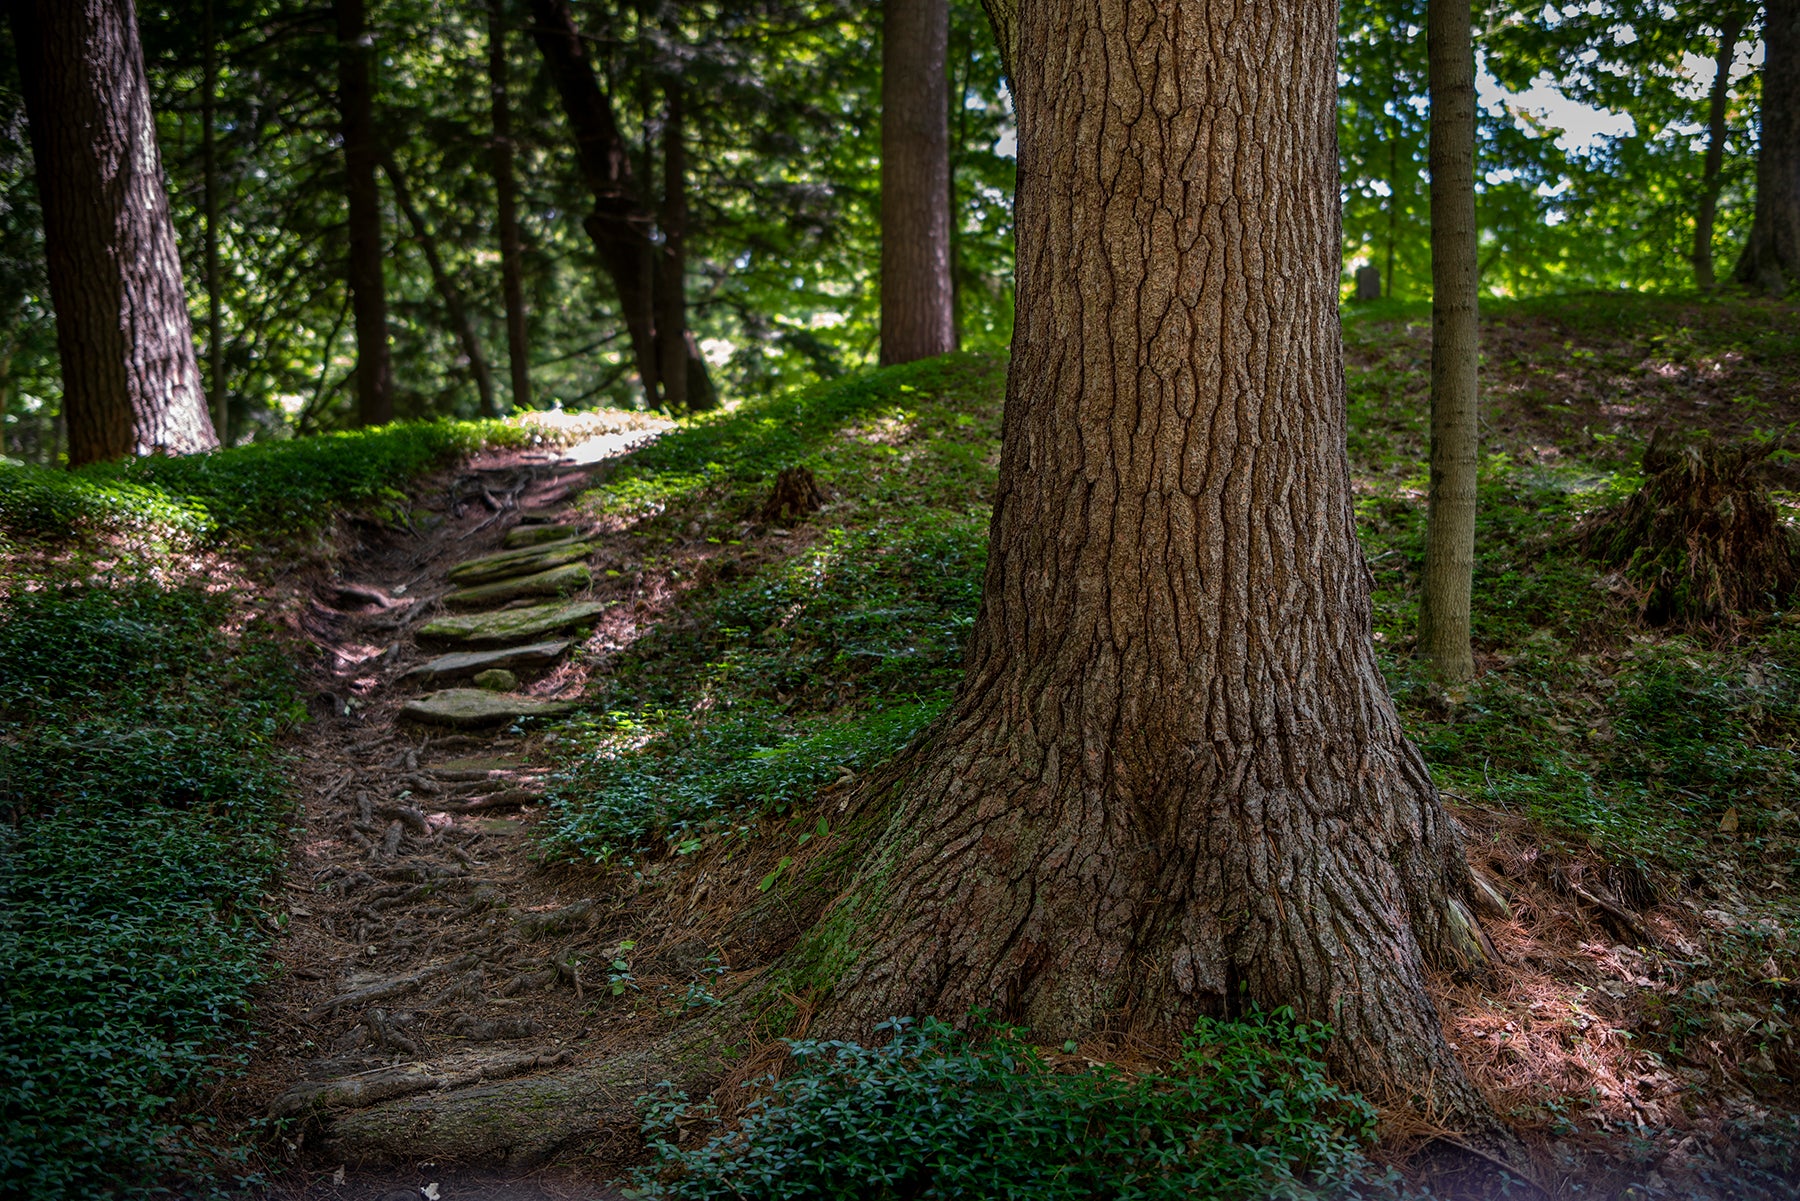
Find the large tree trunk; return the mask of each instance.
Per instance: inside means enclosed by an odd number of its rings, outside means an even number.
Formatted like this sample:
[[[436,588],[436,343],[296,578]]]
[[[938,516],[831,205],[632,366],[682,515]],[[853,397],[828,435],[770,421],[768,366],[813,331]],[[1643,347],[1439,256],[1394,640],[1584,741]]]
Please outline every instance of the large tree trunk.
[[[223,353],[221,300],[222,280],[219,253],[219,208],[215,124],[218,59],[213,0],[206,0],[203,15],[203,73],[202,94],[204,218],[205,222],[204,268],[208,304],[207,321],[208,389],[215,432],[222,443],[229,444],[229,417]]]
[[[364,0],[334,0],[339,46],[339,102],[347,177],[348,223],[348,277],[352,298],[358,355],[356,374],[359,422],[365,426],[384,424],[394,419],[390,353],[387,330],[378,174],[379,148],[373,120],[373,40],[367,26]]]
[[[1431,244],[1433,270],[1430,479],[1425,559],[1419,621],[1419,650],[1441,680],[1455,683],[1472,678],[1471,605],[1478,466],[1478,300],[1479,270],[1474,183],[1476,96],[1470,0],[1432,0],[1427,10],[1430,95]]]
[[[681,80],[672,78],[665,82],[666,101],[663,134],[664,193],[661,223],[664,239],[659,260],[657,333],[659,368],[665,404],[674,412],[699,412],[717,408],[718,400],[704,360],[688,327],[686,302],[687,160],[685,137],[685,99]]]
[[[950,255],[950,187],[946,60],[948,39],[948,0],[883,0],[883,42],[881,212],[881,364],[896,364],[945,353],[955,348],[956,338]]]
[[[217,445],[196,360],[132,0],[10,0],[10,9],[31,132],[43,213],[47,270],[56,315],[70,466],[133,454],[197,452]]]
[[[1697,287],[1703,291],[1712,291],[1717,287],[1713,259],[1713,242],[1725,142],[1727,133],[1726,118],[1730,87],[1730,70],[1743,23],[1742,15],[1732,12],[1721,20],[1719,44],[1715,62],[1715,78],[1710,92],[1707,147],[1704,158],[1702,185],[1696,217],[1694,247],[1692,257]]]
[[[1762,106],[1755,207],[1750,236],[1733,274],[1737,282],[1778,297],[1800,278],[1800,0],[1766,0],[1763,36],[1765,55],[1762,77]]]
[[[498,230],[501,246],[501,269],[513,407],[523,409],[531,406],[527,329],[522,280],[522,245],[517,214],[503,6],[503,0],[492,0],[488,13],[488,59],[493,133],[492,168],[496,189]]]
[[[902,775],[870,854],[793,962],[828,963],[832,999],[816,1025],[856,1031],[892,1013],[960,1014],[987,1005],[1049,1043],[1112,1029],[1175,1037],[1202,1015],[1287,1004],[1338,1029],[1330,1054],[1347,1077],[1376,1096],[1421,1101],[1437,1118],[1492,1130],[1493,1118],[1448,1047],[1423,984],[1426,955],[1450,963],[1482,954],[1465,906],[1470,873],[1423,761],[1404,736],[1372,651],[1370,579],[1354,535],[1338,310],[1340,251],[1335,98],[1335,4],[1176,0],[1052,0],[1025,6],[1013,31],[996,0],[1019,116],[1017,324],[983,602],[957,702]]]
[[[412,198],[403,173],[391,151],[384,146],[381,150],[381,161],[394,192],[395,202],[411,229],[425,259],[436,291],[444,305],[447,319],[468,361],[470,376],[477,388],[481,416],[498,417],[491,372],[461,293],[445,267],[433,236]]]

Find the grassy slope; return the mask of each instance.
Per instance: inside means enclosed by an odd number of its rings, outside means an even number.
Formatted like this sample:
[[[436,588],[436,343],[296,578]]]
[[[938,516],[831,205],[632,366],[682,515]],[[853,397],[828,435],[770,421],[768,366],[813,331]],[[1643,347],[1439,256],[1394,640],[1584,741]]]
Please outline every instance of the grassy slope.
[[[1721,638],[1679,637],[1637,628],[1626,591],[1574,555],[1562,538],[1578,513],[1634,485],[1635,455],[1657,419],[1708,424],[1734,436],[1774,437],[1795,417],[1800,348],[1784,333],[1792,312],[1757,303],[1602,297],[1489,308],[1485,448],[1476,589],[1476,637],[1483,676],[1472,688],[1448,697],[1417,675],[1408,655],[1422,552],[1426,310],[1387,306],[1347,315],[1352,457],[1362,538],[1377,581],[1377,637],[1401,712],[1444,786],[1476,808],[1520,817],[1545,851],[1601,860],[1635,904],[1674,898],[1708,910],[1706,942],[1637,1007],[1625,1037],[1674,1064],[1730,1061],[1731,1086],[1777,1096],[1797,1065],[1789,978],[1800,972],[1790,879],[1799,862],[1800,628],[1775,615]],[[965,356],[889,371],[737,412],[672,436],[592,497],[593,506],[633,519],[644,570],[686,589],[674,615],[620,656],[574,742],[550,827],[552,850],[573,857],[662,856],[799,806],[819,785],[886,755],[943,703],[977,602],[1003,380],[997,363]],[[759,532],[755,513],[776,469],[809,463],[837,499],[785,538]],[[1518,1117],[1550,1127],[1570,1103],[1544,1088]]]
[[[318,535],[342,508],[396,502],[419,473],[484,444],[528,445],[539,433],[516,424],[435,423],[67,472],[0,465],[0,1194],[46,1199],[147,1193],[177,1175],[190,1182],[233,1174],[242,1161],[193,1110],[196,1092],[243,1060],[247,997],[262,974],[267,923],[259,900],[276,882],[288,805],[282,791],[282,737],[298,717],[287,651],[255,613],[256,598],[221,547],[281,552]]]

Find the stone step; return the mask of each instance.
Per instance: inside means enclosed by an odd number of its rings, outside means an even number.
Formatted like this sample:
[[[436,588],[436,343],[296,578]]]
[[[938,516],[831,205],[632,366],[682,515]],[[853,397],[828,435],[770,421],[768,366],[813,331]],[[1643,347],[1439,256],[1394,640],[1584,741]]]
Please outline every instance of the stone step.
[[[444,681],[496,668],[510,669],[540,666],[552,663],[562,656],[572,644],[570,640],[552,640],[527,645],[475,652],[456,652],[439,656],[404,673],[403,679],[418,679],[427,682]]]
[[[613,602],[578,601],[574,602],[559,602],[481,613],[448,615],[429,622],[418,631],[419,638],[478,645],[509,644],[528,641],[552,633],[590,623],[608,609]]]
[[[527,548],[575,538],[579,532],[579,527],[566,524],[534,524],[520,526],[508,532],[501,544],[508,549]]]
[[[566,595],[586,590],[592,583],[592,574],[585,563],[573,563],[531,575],[518,577],[453,591],[443,598],[445,604],[451,608],[466,609],[488,608],[521,598]]]
[[[426,695],[407,702],[401,712],[401,717],[418,722],[462,728],[475,728],[503,724],[522,717],[552,716],[564,713],[575,707],[574,702],[545,700],[467,688],[452,688]]]
[[[447,574],[449,581],[461,585],[474,585],[538,572],[586,558],[596,549],[594,544],[586,542],[567,542],[548,546],[524,548],[466,561],[451,568]]]

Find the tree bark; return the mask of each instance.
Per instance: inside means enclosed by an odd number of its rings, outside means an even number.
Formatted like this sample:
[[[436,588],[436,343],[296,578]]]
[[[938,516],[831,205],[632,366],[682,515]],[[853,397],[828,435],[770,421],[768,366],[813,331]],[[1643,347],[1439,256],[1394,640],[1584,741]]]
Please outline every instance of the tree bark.
[[[214,0],[206,0],[203,13],[203,81],[202,86],[204,245],[205,272],[208,303],[208,365],[207,382],[215,431],[221,443],[229,445],[229,416],[223,353],[218,219],[219,208],[216,150],[215,117],[218,66]]]
[[[890,365],[946,353],[955,348],[955,320],[950,265],[949,147],[946,62],[948,38],[948,0],[883,0],[883,42],[881,224],[881,364]]]
[[[523,409],[531,406],[528,342],[522,278],[522,245],[518,220],[504,20],[503,0],[492,0],[488,14],[488,59],[493,135],[491,163],[496,187],[498,229],[501,246],[501,269],[513,407]]]
[[[1331,1058],[1357,1086],[1485,1132],[1496,1122],[1449,1049],[1424,987],[1423,960],[1478,960],[1481,946],[1465,905],[1470,873],[1421,757],[1404,736],[1372,651],[1370,579],[1354,535],[1338,305],[1341,243],[1336,142],[1335,4],[1200,0],[1045,0],[1017,12],[990,4],[1013,66],[1019,145],[1017,320],[985,587],[962,686],[948,715],[896,771],[880,828],[853,881],[788,960],[831,994],[814,1026],[855,1032],[892,1013],[961,1014],[985,1005],[1049,1043],[1108,1030],[1177,1037],[1201,1015],[1286,1005],[1337,1027]]]
[[[56,315],[70,466],[133,454],[194,452],[217,446],[197,365],[132,0],[9,0],[42,204],[47,272]]]
[[[356,372],[359,421],[364,426],[385,424],[394,418],[391,360],[387,329],[380,205],[377,176],[380,150],[373,118],[373,70],[375,55],[372,33],[368,30],[364,0],[334,0],[339,46],[339,102],[346,171],[348,214],[348,272],[358,353]]]
[[[1431,0],[1428,9],[1432,268],[1433,272],[1430,477],[1426,546],[1419,623],[1419,650],[1441,680],[1455,684],[1472,678],[1471,610],[1478,460],[1479,270],[1474,186],[1476,106],[1471,0]]]
[[[673,412],[699,412],[717,408],[718,400],[703,357],[688,327],[686,302],[687,160],[685,137],[685,91],[679,78],[672,77],[665,82],[665,119],[663,129],[663,160],[664,184],[661,226],[665,237],[659,258],[657,339],[660,377],[665,402]]]
[[[1708,142],[1704,160],[1702,185],[1696,217],[1694,248],[1692,258],[1697,287],[1703,291],[1712,291],[1717,287],[1713,261],[1713,241],[1727,127],[1726,118],[1730,87],[1730,70],[1743,23],[1742,15],[1732,12],[1721,20],[1718,51],[1715,60],[1715,75],[1709,99]]]
[[[437,291],[444,305],[448,321],[468,361],[470,376],[478,391],[481,416],[498,417],[491,371],[468,313],[462,294],[445,267],[431,231],[413,201],[404,176],[392,152],[384,146],[381,150],[381,161],[394,192],[395,201],[420,247]]]
[[[1751,232],[1733,274],[1738,283],[1774,296],[1782,295],[1800,276],[1800,0],[1766,0],[1763,36],[1765,55],[1762,77],[1761,132],[1757,165],[1757,192]]]

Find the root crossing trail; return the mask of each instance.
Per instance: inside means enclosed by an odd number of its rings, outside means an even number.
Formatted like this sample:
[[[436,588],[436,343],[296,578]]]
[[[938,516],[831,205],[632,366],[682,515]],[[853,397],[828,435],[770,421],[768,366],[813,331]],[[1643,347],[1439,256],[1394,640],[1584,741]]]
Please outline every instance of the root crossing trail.
[[[271,1198],[492,1201],[614,1197],[601,1170],[526,1168],[500,1175],[434,1162],[365,1164],[338,1160],[329,1141],[329,1116],[405,1096],[514,1078],[594,1052],[594,995],[606,982],[583,976],[582,964],[605,962],[604,932],[632,901],[590,874],[537,862],[529,837],[554,736],[518,718],[562,712],[654,606],[657,584],[631,568],[620,531],[576,519],[570,501],[647,431],[637,430],[591,441],[568,453],[492,453],[460,468],[399,528],[365,525],[334,577],[309,579],[300,624],[325,655],[299,775],[305,814],[285,885],[286,933],[276,948],[282,970],[262,1001],[262,1037],[239,1104],[249,1111],[294,1119],[290,1145],[296,1169]]]

